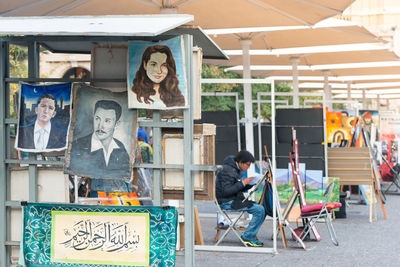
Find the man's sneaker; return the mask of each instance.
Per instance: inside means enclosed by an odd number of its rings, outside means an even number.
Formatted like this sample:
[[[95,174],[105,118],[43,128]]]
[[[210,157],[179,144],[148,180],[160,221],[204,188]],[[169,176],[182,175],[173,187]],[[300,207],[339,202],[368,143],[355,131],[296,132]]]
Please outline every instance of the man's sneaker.
[[[242,239],[247,246],[254,247],[262,247],[263,245],[263,243],[262,242],[255,239],[253,240],[248,240],[242,237]]]

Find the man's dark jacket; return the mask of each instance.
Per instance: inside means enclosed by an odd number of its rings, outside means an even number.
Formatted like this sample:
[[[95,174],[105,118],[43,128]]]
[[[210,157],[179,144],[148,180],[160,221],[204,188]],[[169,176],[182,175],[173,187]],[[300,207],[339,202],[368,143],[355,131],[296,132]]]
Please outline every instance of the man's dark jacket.
[[[244,185],[241,179],[243,175],[236,162],[234,159],[234,156],[229,156],[224,159],[223,169],[217,173],[216,178],[216,197],[219,204],[234,200],[231,205],[232,209],[237,209],[245,207],[251,207],[254,203],[251,201],[246,201],[242,202],[245,198],[243,192],[247,190],[253,186],[249,185]]]
[[[66,137],[67,131],[65,130],[60,129],[55,125],[52,124],[49,136],[48,145],[47,143],[46,149],[57,149],[66,147]],[[18,148],[27,149],[35,149],[34,136],[34,129],[35,123],[33,123],[33,124],[26,127],[19,127],[18,140]]]
[[[109,159],[107,167],[102,149],[91,152],[91,142],[92,134],[91,134],[74,141],[71,146],[70,163],[69,170],[78,175],[100,178],[129,178],[131,175],[131,170],[129,162],[129,156],[123,144],[117,139],[113,138],[119,148],[115,148],[112,152]]]

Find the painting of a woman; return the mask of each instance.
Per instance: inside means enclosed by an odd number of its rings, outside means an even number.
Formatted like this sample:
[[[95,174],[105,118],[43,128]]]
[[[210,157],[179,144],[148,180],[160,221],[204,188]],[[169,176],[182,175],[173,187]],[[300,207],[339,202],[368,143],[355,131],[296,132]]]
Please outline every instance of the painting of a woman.
[[[180,64],[177,66],[172,52],[168,45],[156,44],[158,45],[153,45],[147,46],[141,56],[140,65],[134,75],[134,77],[130,76],[131,81],[129,105],[132,108],[162,109],[185,107],[186,101],[181,89],[185,86],[181,84],[177,74],[177,67],[180,67],[183,71],[182,58],[180,60]]]
[[[176,75],[176,68],[174,59],[170,50],[167,46],[156,45],[147,47],[142,57],[141,65],[135,76],[133,83],[132,90],[136,95],[138,102],[142,103],[151,104],[157,101],[162,101],[166,107],[177,106],[184,106],[185,100],[179,88],[179,81]]]

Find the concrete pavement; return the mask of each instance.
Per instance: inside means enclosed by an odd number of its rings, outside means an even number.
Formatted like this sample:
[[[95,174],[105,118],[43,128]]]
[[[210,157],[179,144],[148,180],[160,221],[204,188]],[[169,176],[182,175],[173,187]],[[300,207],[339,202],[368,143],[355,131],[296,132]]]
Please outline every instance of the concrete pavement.
[[[333,222],[339,241],[339,247],[334,246],[324,223],[318,223],[317,227],[323,239],[319,242],[313,241],[306,241],[307,250],[300,248],[287,231],[286,236],[288,240],[288,248],[284,250],[280,236],[278,240],[278,254],[243,253],[195,251],[195,266],[202,267],[212,267],[216,266],[227,267],[244,266],[248,267],[257,266],[400,266],[399,254],[400,224],[400,195],[388,195],[385,206],[388,218],[384,220],[381,206],[377,204],[377,221],[369,222],[369,206],[351,203],[347,210],[347,219],[337,219]],[[213,202],[197,202],[199,209],[202,232],[205,245],[213,245],[213,239],[216,232],[215,227],[216,223],[215,208]],[[272,233],[272,220],[266,219],[257,237],[268,247],[272,247],[272,241],[269,239]],[[228,233],[222,244],[244,247],[233,233]],[[185,266],[183,252],[177,252],[176,266],[181,267]]]

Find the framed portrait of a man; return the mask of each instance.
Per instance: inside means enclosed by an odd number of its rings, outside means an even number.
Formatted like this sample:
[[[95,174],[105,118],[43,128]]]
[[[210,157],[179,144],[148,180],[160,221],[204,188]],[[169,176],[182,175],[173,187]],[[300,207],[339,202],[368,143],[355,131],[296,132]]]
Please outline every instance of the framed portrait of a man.
[[[115,179],[122,178],[130,178],[131,176],[133,157],[132,134],[133,111],[128,109],[127,97],[126,92],[112,92],[108,90],[99,88],[91,87],[84,84],[74,84],[73,89],[73,94],[74,98],[71,124],[68,143],[68,152],[65,158],[65,166],[64,171],[70,174],[95,178],[111,178]]]
[[[27,152],[47,152],[65,150],[67,146],[67,138],[71,115],[71,83],[67,83],[47,85],[33,85],[21,83],[19,94],[19,121],[17,131],[17,136],[15,144],[16,149]]]
[[[179,36],[167,40],[156,42],[158,43],[133,41],[129,43],[128,58],[128,70],[127,79],[129,108],[156,109],[163,110],[170,109],[183,108],[187,107],[187,84],[185,70],[185,63],[183,49],[183,38]]]

